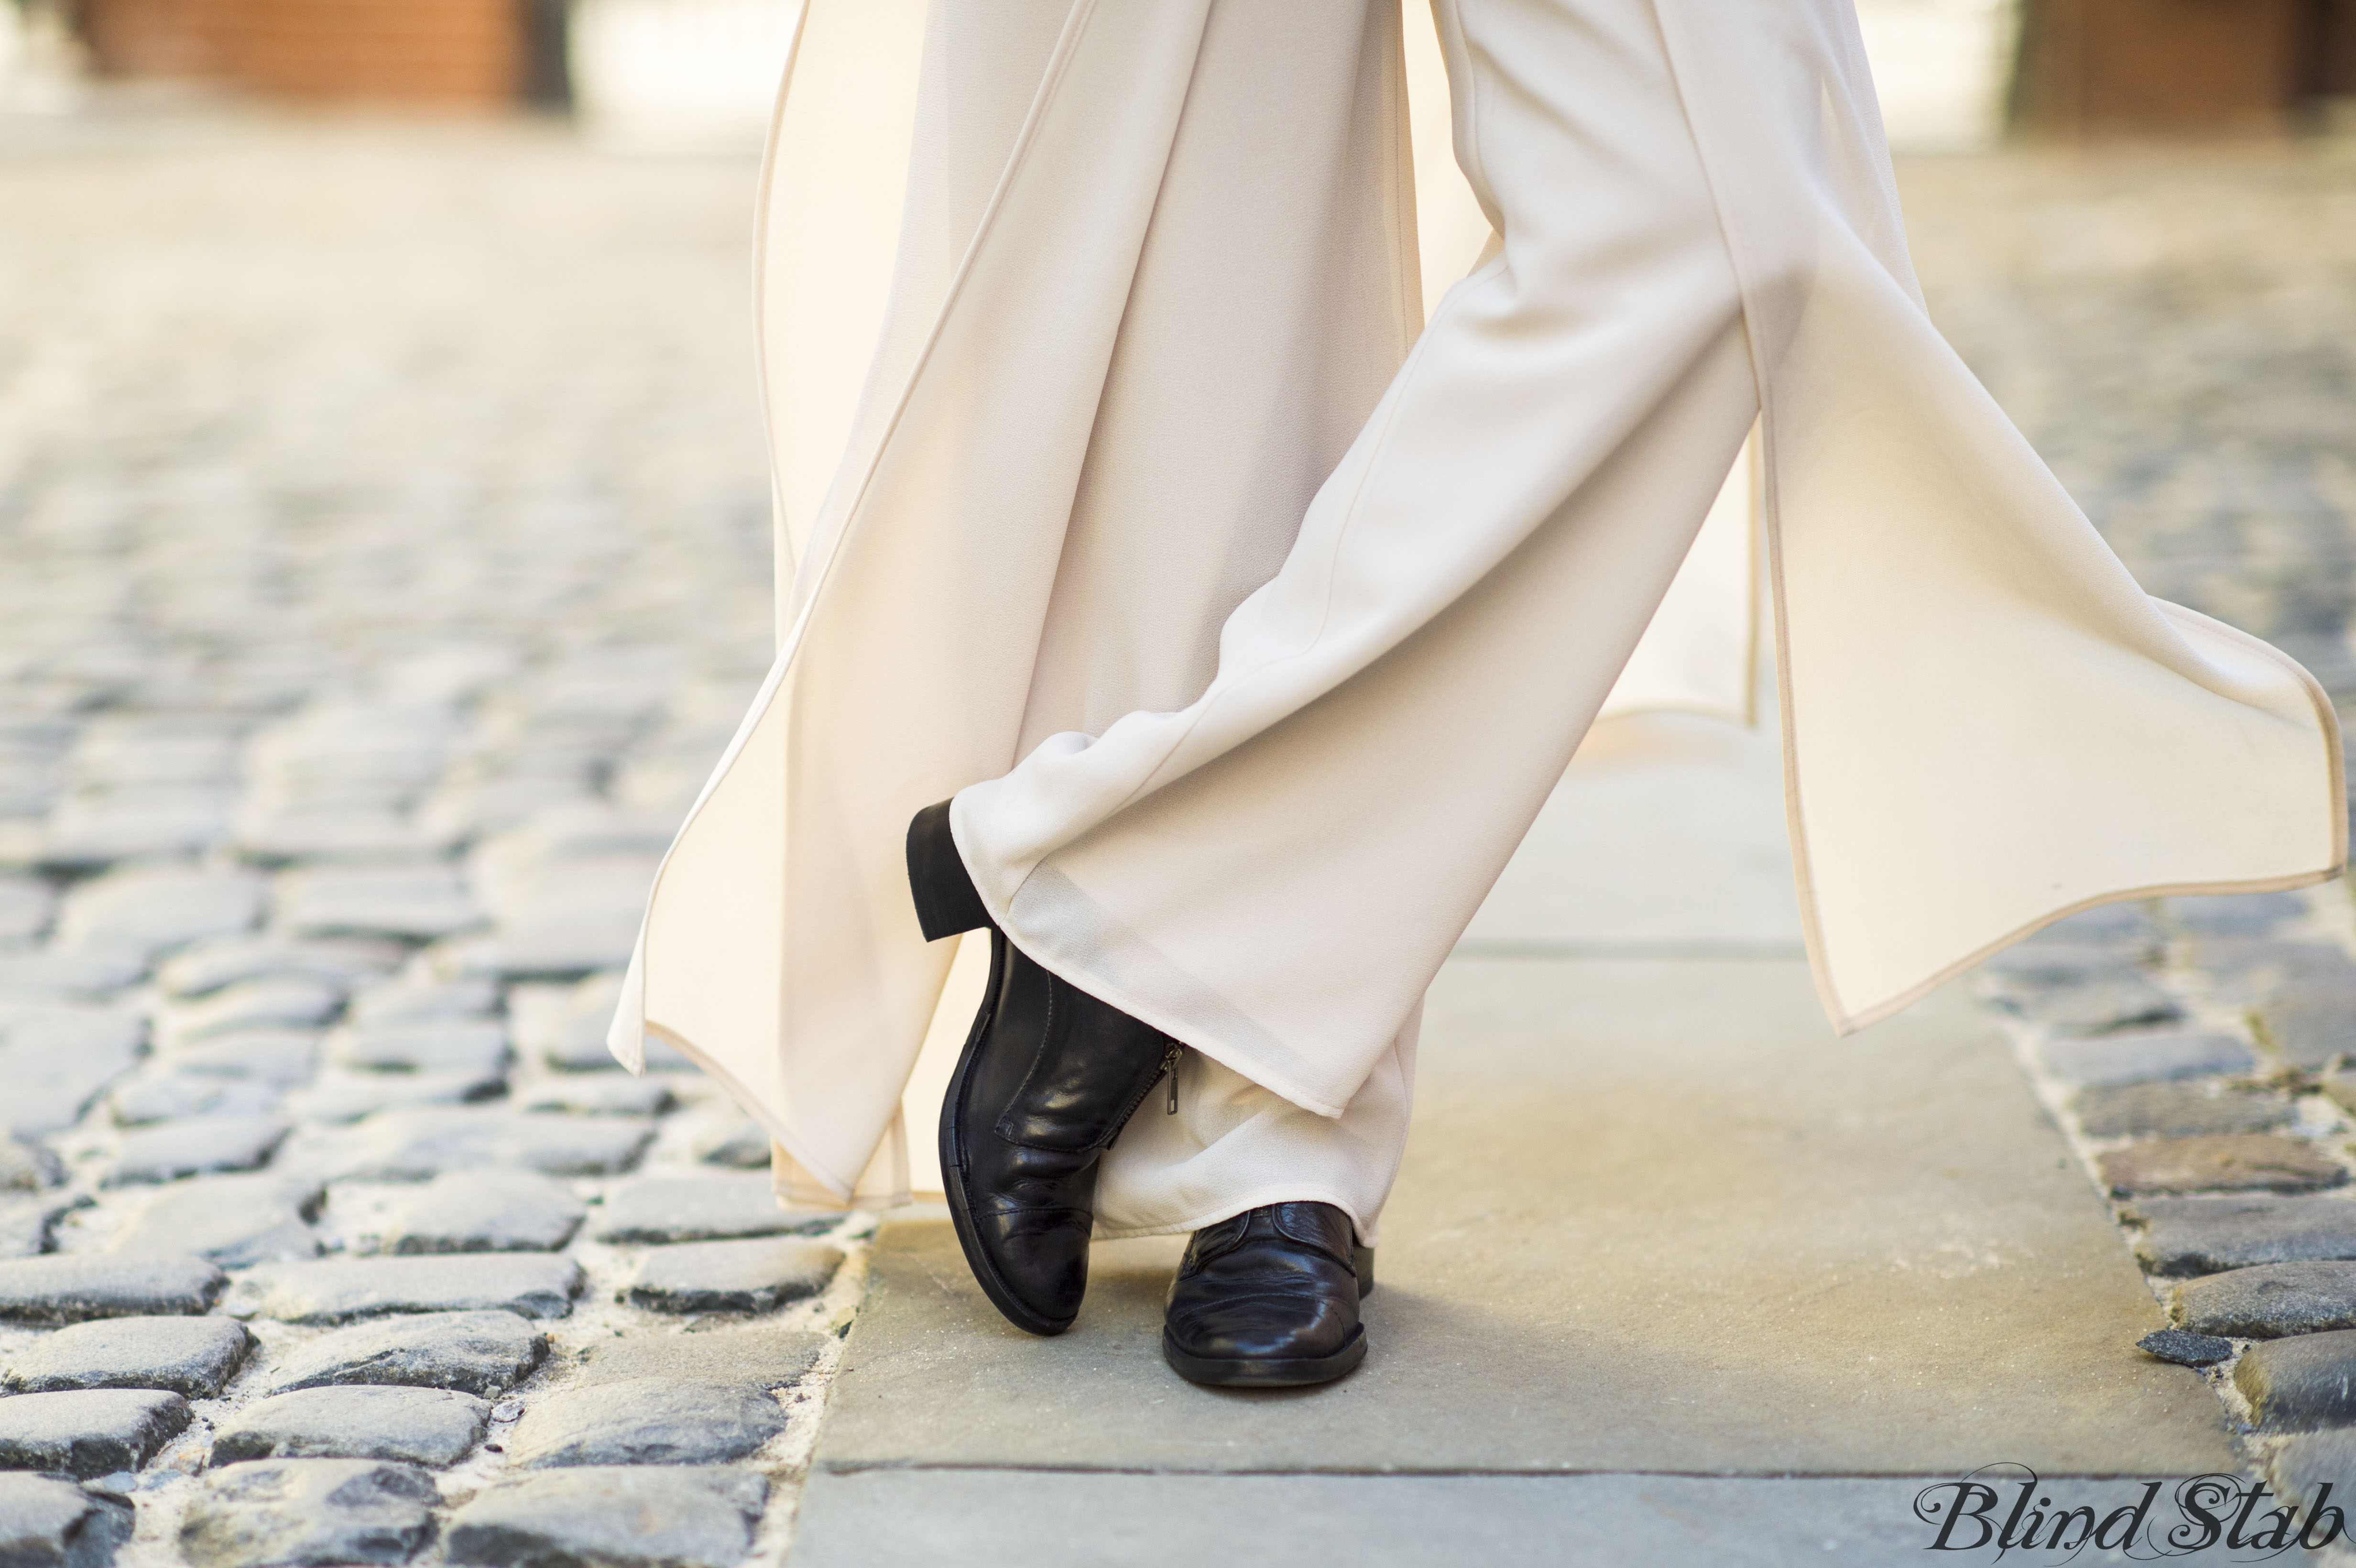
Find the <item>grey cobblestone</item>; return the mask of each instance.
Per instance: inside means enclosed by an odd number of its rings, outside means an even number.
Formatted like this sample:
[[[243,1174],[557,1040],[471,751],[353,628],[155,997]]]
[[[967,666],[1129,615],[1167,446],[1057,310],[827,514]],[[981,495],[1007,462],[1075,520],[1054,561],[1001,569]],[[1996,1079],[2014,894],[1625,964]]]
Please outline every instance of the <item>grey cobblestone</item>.
[[[232,1079],[215,1074],[176,1071],[166,1062],[158,1064],[118,1083],[107,1099],[113,1120],[121,1126],[131,1127],[203,1115],[267,1115],[278,1109],[283,1096],[278,1085],[262,1081]]]
[[[5,1131],[20,1136],[58,1132],[74,1124],[110,1083],[135,1062],[145,1029],[138,1016],[123,1009],[43,1002],[12,1007],[0,1003],[0,1080],[10,1087],[0,1115]]]
[[[418,1107],[466,1104],[498,1098],[508,1087],[502,1072],[495,1069],[412,1072],[329,1070],[319,1074],[309,1085],[284,1097],[286,1112],[300,1122],[346,1125],[382,1112]]]
[[[2172,1324],[2211,1336],[2270,1338],[2356,1328],[2356,1262],[2305,1262],[2265,1265],[2208,1276],[2176,1287],[2171,1307]]]
[[[0,1259],[39,1255],[50,1249],[56,1224],[67,1214],[91,1201],[86,1195],[52,1193],[30,1197],[0,1197]]]
[[[539,1319],[564,1317],[584,1284],[580,1264],[567,1256],[503,1255],[353,1259],[262,1265],[239,1276],[224,1301],[224,1310],[237,1317],[271,1318],[292,1323],[328,1324],[398,1313],[507,1311]]]
[[[253,1335],[242,1326],[210,1316],[109,1318],[71,1326],[9,1355],[0,1382],[11,1394],[81,1389],[145,1389],[167,1391],[190,1399],[217,1397],[254,1346]]]
[[[208,1310],[226,1282],[221,1271],[202,1259],[182,1253],[124,1256],[81,1253],[0,1261],[0,1317],[61,1324],[102,1317],[166,1314],[199,1314]]]
[[[549,1079],[516,1096],[519,1105],[524,1110],[562,1111],[585,1115],[657,1116],[674,1107],[676,1100],[671,1087],[656,1076],[632,1077],[612,1074],[594,1074]]]
[[[2235,1364],[2232,1378],[2260,1429],[2271,1432],[2310,1430],[2356,1423],[2356,1330],[2338,1330],[2265,1341],[2246,1351]]]
[[[400,869],[317,869],[291,872],[280,880],[275,917],[287,931],[304,936],[379,936],[422,939],[441,938],[485,923],[487,915],[466,892],[455,868],[422,867]]]
[[[2295,992],[2356,992],[2356,961],[2339,946],[2322,942],[2234,938],[2195,939],[2189,944],[2188,960],[2209,979],[2213,995],[2230,1006],[2260,1007]]]
[[[767,1170],[770,1167],[772,1142],[766,1129],[751,1117],[743,1117],[708,1132],[694,1145],[697,1157],[710,1164],[738,1168]]]
[[[360,994],[352,1000],[351,1020],[361,1026],[477,1019],[492,1014],[501,1000],[497,985],[482,979],[444,982],[413,979],[391,983]]]
[[[2336,1198],[2196,1197],[2139,1200],[2124,1212],[2139,1228],[2133,1244],[2147,1271],[2164,1278],[2176,1278],[2276,1263],[2320,1260],[2356,1260],[2356,1204]]]
[[[262,1263],[299,1261],[316,1256],[322,1246],[309,1221],[316,1217],[324,1195],[319,1185],[282,1172],[204,1178],[166,1187],[128,1218],[114,1235],[113,1247],[123,1253],[188,1252],[225,1268],[244,1268]]]
[[[2156,1028],[2176,1022],[2182,1015],[2179,1002],[2147,977],[2137,975],[2107,975],[2081,985],[2048,987],[2022,994],[2016,1004],[2034,1020],[2063,1036],[2096,1036],[2126,1029]]]
[[[345,1001],[343,987],[309,978],[270,976],[237,982],[192,1000],[167,1004],[159,1010],[156,1021],[157,1042],[166,1047],[232,1031],[274,1028],[305,1028],[322,1024],[337,1014]]]
[[[795,1214],[781,1208],[766,1174],[648,1179],[616,1186],[598,1211],[591,1230],[598,1240],[609,1243],[673,1243],[774,1235],[831,1226],[833,1217],[821,1214]]]
[[[2133,1145],[2101,1157],[2098,1168],[2114,1195],[2243,1191],[2302,1192],[2342,1185],[2350,1179],[2347,1168],[2303,1140],[2264,1134],[2233,1134],[2164,1139]]]
[[[388,1110],[366,1118],[351,1129],[293,1152],[289,1158],[320,1169],[331,1179],[405,1181],[423,1180],[447,1172],[505,1165],[558,1175],[610,1175],[628,1169],[655,1135],[653,1125],[633,1118],[580,1116],[514,1112],[499,1106]]]
[[[2162,917],[2195,935],[2260,935],[2301,920],[2308,911],[2300,898],[2286,892],[2253,893],[2179,897],[2162,900]]]
[[[135,1528],[133,1506],[123,1500],[93,1493],[61,1480],[23,1474],[0,1474],[0,1561],[12,1568],[107,1568]]]
[[[464,1071],[481,1072],[500,1070],[509,1059],[507,1031],[502,1022],[437,1019],[433,1020],[364,1025],[329,1040],[328,1058],[333,1063],[355,1069],[407,1072]]]
[[[2308,1510],[2311,1519],[2318,1508],[2330,1506],[2329,1499],[2356,1491],[2356,1434],[2344,1429],[2290,1438],[2277,1448],[2269,1466],[2270,1475],[2282,1498]],[[2320,1489],[2328,1484],[2332,1489],[2328,1495]]]
[[[434,1533],[432,1509],[440,1499],[430,1475],[411,1466],[380,1461],[318,1458],[261,1461],[227,1467],[206,1476],[180,1531],[179,1546],[195,1568],[277,1568],[277,1564],[400,1564],[415,1555]]]
[[[24,876],[0,876],[0,944],[26,943],[37,938],[48,927],[54,916],[56,892],[46,880]],[[5,739],[0,739],[0,750],[5,750]]]
[[[531,1467],[609,1465],[725,1463],[746,1456],[786,1430],[787,1413],[774,1397],[736,1381],[683,1380],[666,1376],[625,1379],[551,1395],[528,1409],[507,1439],[508,1453],[514,1461]]]
[[[550,1251],[564,1246],[586,1216],[586,1208],[567,1188],[548,1178],[526,1171],[475,1171],[446,1174],[434,1179],[408,1202],[387,1239],[387,1252],[414,1253]]]
[[[815,1366],[829,1348],[827,1335],[763,1327],[740,1327],[690,1332],[643,1335],[590,1342],[582,1354],[579,1381],[585,1387],[649,1376],[725,1382],[767,1391],[794,1384]]]
[[[2072,1104],[2083,1129],[2089,1137],[2147,1136],[2179,1137],[2202,1135],[2267,1132],[2289,1126],[2297,1118],[2297,1106],[2284,1095],[2241,1092],[2238,1087],[2211,1082],[2159,1082],[2091,1088],[2077,1094]]]
[[[216,1430],[210,1457],[215,1465],[265,1458],[343,1458],[397,1460],[441,1469],[458,1462],[481,1440],[490,1407],[471,1394],[441,1389],[378,1385],[316,1387],[271,1396],[227,1419]]]
[[[552,1568],[734,1568],[749,1550],[767,1485],[758,1473],[733,1467],[679,1467],[661,1470],[599,1466],[531,1477],[487,1489],[452,1515],[447,1552],[451,1563],[494,1568],[522,1562]]]
[[[222,1115],[194,1116],[137,1128],[123,1135],[117,1155],[104,1179],[106,1185],[166,1182],[186,1177],[252,1169],[266,1163],[291,1129],[289,1123],[274,1115]]]
[[[17,1000],[104,1001],[139,980],[148,968],[144,954],[121,948],[77,949],[53,946],[37,951],[0,955],[0,991]]]
[[[423,1314],[355,1326],[305,1343],[273,1369],[268,1386],[273,1392],[330,1385],[377,1384],[457,1390],[484,1397],[499,1393],[538,1367],[547,1350],[546,1332],[516,1313],[493,1310]]]
[[[241,982],[268,979],[310,980],[348,989],[373,982],[398,967],[404,952],[397,944],[294,940],[275,932],[216,939],[194,944],[166,961],[156,971],[157,985],[171,997],[203,997]]]
[[[2346,992],[2293,995],[2257,1009],[2257,1025],[2264,1040],[2281,1060],[2292,1066],[2319,1069],[2339,1064],[2356,1052],[2356,988]]]
[[[687,1243],[651,1250],[642,1259],[626,1291],[628,1302],[652,1310],[675,1313],[760,1312],[821,1292],[844,1259],[841,1250],[815,1243],[763,1239]]]
[[[282,1087],[305,1083],[311,1078],[318,1052],[318,1034],[307,1030],[258,1029],[211,1037],[193,1044],[179,1046],[161,1060],[163,1064],[183,1072],[252,1079]]]
[[[63,1180],[63,1168],[55,1154],[45,1147],[0,1136],[0,1192],[27,1191],[54,1187]]]
[[[2207,1367],[2233,1360],[2237,1349],[2230,1339],[2169,1328],[2145,1335],[2137,1342],[2137,1348],[2155,1358],[2188,1367]]]
[[[175,1392],[141,1390],[107,1389],[21,1393],[0,1399],[0,1469],[24,1469],[66,1474],[83,1479],[139,1468],[167,1441],[187,1427],[192,1414],[186,1400]]]
[[[2110,1085],[2248,1072],[2257,1066],[2256,1055],[2243,1040],[2222,1033],[2171,1030],[2144,1034],[2125,1034],[2096,1040],[2049,1039],[2040,1050],[2044,1066],[2057,1077],[2068,1082],[2094,1085]]]
[[[250,872],[181,869],[113,870],[81,882],[63,899],[58,917],[59,939],[70,946],[129,948],[152,954],[182,946],[198,939],[244,931],[259,919],[267,892],[263,880]]]

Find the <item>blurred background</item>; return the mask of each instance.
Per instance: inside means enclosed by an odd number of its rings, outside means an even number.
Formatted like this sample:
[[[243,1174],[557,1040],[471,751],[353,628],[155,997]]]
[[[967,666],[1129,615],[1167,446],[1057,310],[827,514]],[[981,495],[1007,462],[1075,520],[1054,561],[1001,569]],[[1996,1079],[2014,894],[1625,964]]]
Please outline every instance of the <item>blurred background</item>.
[[[750,344],[750,224],[758,148],[793,20],[792,0],[0,0],[0,1073],[11,1126],[103,1157],[126,1126],[233,1108],[305,1138],[421,1103],[499,1099],[646,1116],[659,1157],[762,1165],[766,1141],[708,1095],[694,1115],[579,1086],[611,1066],[598,1043],[653,866],[770,661],[769,497]],[[2285,645],[2356,709],[2356,0],[1860,0],[1921,272],[1937,320],[2151,591]],[[335,1075],[304,1053],[275,1078],[211,1040],[351,1027],[379,989],[419,987],[514,1037],[471,1074]],[[59,1058],[23,1008],[149,1018],[172,1051]],[[369,943],[369,965],[296,995],[271,976],[316,970],[317,941]]]
[[[0,89],[16,111],[62,112],[133,84],[209,88],[279,101],[492,110],[525,107],[569,114],[598,143],[643,150],[726,152],[757,143],[792,26],[793,0],[10,0],[0,33]],[[2350,0],[1858,0],[1859,16],[1882,90],[1892,142],[1904,151],[1987,147],[2010,133],[2065,138],[2126,134],[2243,135],[2344,129],[2356,100],[2356,5]]]

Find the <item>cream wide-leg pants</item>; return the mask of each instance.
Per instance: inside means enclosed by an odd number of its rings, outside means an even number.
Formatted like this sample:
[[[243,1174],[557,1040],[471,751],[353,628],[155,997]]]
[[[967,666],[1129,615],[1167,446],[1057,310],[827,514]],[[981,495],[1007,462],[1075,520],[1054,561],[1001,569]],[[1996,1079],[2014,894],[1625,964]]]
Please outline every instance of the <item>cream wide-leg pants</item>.
[[[959,793],[951,815],[961,850],[1009,937],[1047,966],[1197,1048],[1180,1073],[1174,1115],[1152,1098],[1108,1154],[1098,1198],[1101,1234],[1189,1231],[1260,1203],[1310,1198],[1340,1205],[1371,1241],[1407,1136],[1419,997],[1560,775],[1683,559],[1758,410],[1736,281],[1649,0],[1440,0],[1440,34],[1455,105],[1455,152],[1504,243],[1445,298],[1368,419],[1301,510],[1276,512],[1205,581],[1203,549],[1173,501],[1205,481],[1169,456],[1225,466],[1215,485],[1253,482],[1250,432],[1220,432],[1234,446],[1204,450],[1234,368],[1142,334],[1116,349],[1108,408],[1136,429],[1098,428],[1032,692],[1019,765]],[[1222,65],[1284,44],[1285,6],[1217,0],[1177,134],[1252,152],[1216,168],[1182,158],[1203,191],[1162,191],[1137,289],[1218,287],[1222,255],[1251,247],[1256,165],[1287,150],[1202,118],[1265,109],[1222,96]],[[927,37],[928,89],[913,165],[924,179],[960,167],[986,179],[1068,6],[943,0]],[[1245,942],[1269,954],[1264,997],[1186,997],[1187,945]],[[1335,942],[1341,907],[1381,933],[1377,951]],[[1281,1039],[1255,1019],[1306,1020]],[[1337,1049],[1287,1049],[1307,1034]]]
[[[1915,283],[1851,0],[1444,0],[1438,7],[1460,165],[1412,194],[1397,0],[805,0],[762,179],[755,307],[782,547],[778,658],[659,869],[608,1040],[625,1067],[659,1039],[717,1076],[771,1134],[787,1200],[879,1206],[927,1185],[921,1152],[938,1103],[952,951],[917,931],[900,849],[912,814],[948,795],[959,849],[994,920],[1040,963],[1194,1047],[1179,1116],[1145,1113],[1114,1153],[1100,1214],[1108,1232],[1184,1229],[1270,1196],[1333,1197],[1370,1232],[1400,1150],[1419,999],[1626,659],[1752,412],[1798,907],[1821,999],[1837,1032],[1867,1027],[2061,914],[2115,899],[2307,886],[2345,861],[2343,760],[2329,696],[2278,650],[2143,592],[1931,323]],[[1629,702],[1737,687],[1683,679],[1742,650],[1711,624],[1744,613],[1740,573],[1682,572],[1646,665]],[[1417,237],[1495,227],[1500,249],[1452,291],[1418,284]]]

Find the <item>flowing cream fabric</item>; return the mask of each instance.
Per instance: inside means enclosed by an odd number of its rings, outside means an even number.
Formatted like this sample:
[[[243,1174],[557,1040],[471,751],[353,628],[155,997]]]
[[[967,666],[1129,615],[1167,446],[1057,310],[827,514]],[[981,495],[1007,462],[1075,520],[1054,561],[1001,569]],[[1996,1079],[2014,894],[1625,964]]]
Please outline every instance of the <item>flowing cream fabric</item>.
[[[1345,1129],[1365,1114],[1395,1160],[1419,997],[1616,677],[1614,702],[1738,708],[1748,689],[1746,496],[1756,479],[1773,596],[1790,814],[1811,957],[1835,1028],[1861,1028],[2038,924],[2087,903],[2158,891],[2291,887],[2332,874],[2345,851],[2338,741],[2322,693],[2274,649],[2141,592],[1928,322],[1913,282],[1853,16],[1837,0],[1441,0],[1456,154],[1498,239],[1418,342],[1419,276],[1470,263],[1462,195],[1427,176],[1420,255],[1409,174],[1435,171],[1430,139],[1410,150],[1397,15],[1381,3],[1007,0],[1005,25],[973,27],[974,5],[809,0],[765,180],[762,331],[784,537],[779,660],[659,875],[612,1042],[628,1065],[653,1034],[712,1068],[768,1126],[807,1195],[873,1201],[912,1182],[903,1105],[953,955],[917,935],[899,859],[907,816],[952,792],[958,845],[1001,923],[1042,963],[1199,1049],[1194,1099],[1218,1073]],[[1152,1229],[1202,1195],[1146,1189],[1219,1130],[1134,1125],[1115,1153],[1140,1195],[1113,1228]],[[1224,167],[1285,199],[1220,225]],[[1107,606],[1168,603],[1141,633]]]

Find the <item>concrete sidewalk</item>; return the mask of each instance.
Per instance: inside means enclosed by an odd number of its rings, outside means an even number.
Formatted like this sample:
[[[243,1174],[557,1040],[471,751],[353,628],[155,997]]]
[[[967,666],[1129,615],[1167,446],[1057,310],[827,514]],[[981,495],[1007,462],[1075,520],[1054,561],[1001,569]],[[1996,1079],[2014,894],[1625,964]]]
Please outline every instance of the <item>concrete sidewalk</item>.
[[[1952,990],[1850,1041],[1834,1040],[1798,956],[1772,740],[1696,720],[1647,719],[1609,726],[1586,751],[1430,997],[1415,1133],[1386,1225],[1366,1368],[1329,1390],[1239,1396],[1185,1385],[1159,1359],[1159,1311],[1180,1238],[1101,1245],[1087,1309],[1073,1333],[1043,1342],[1004,1326],[979,1294],[943,1221],[887,1224],[820,1435],[791,1561],[799,1568],[931,1563],[1141,1564],[1337,1555],[1370,1563],[1915,1562],[1935,1534],[1913,1509],[1924,1485],[2001,1462],[2087,1482],[2059,1488],[2104,1510],[2140,1490],[2115,1478],[2233,1468],[2220,1409],[2196,1377],[2135,1350],[2161,1317],[2095,1195],[1985,1014]]]

